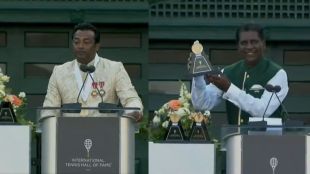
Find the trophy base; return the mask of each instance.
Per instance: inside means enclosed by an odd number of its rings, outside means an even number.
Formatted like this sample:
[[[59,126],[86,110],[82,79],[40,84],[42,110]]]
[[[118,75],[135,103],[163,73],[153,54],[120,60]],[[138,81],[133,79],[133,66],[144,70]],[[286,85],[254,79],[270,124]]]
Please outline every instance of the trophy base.
[[[196,73],[192,73],[192,76],[195,77],[203,75],[219,75],[224,74],[219,70],[213,70],[209,71]]]
[[[171,125],[168,132],[166,137],[166,141],[183,141],[184,139],[184,134],[182,128],[178,125]]]
[[[195,125],[194,127],[193,125],[192,132],[191,130],[189,141],[194,142],[209,142],[210,140],[210,139],[207,129],[204,125],[200,125],[200,126]]]
[[[11,103],[9,102],[1,102],[0,107],[0,124],[7,123],[17,123],[17,121],[15,113],[13,109],[13,107]]]

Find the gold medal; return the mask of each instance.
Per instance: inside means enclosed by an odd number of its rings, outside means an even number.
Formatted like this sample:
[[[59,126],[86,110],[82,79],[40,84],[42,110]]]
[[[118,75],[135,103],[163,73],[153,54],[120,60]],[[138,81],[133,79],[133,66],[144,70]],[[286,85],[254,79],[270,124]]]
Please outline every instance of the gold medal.
[[[104,96],[105,95],[105,91],[103,89],[99,89],[101,90],[99,91],[101,96]]]
[[[92,96],[95,97],[99,94],[98,93],[96,89],[93,89],[91,93]]]
[[[193,43],[195,44],[193,44],[191,49],[193,50],[191,51],[197,55],[201,54],[203,50],[203,46],[200,44],[198,40]]]

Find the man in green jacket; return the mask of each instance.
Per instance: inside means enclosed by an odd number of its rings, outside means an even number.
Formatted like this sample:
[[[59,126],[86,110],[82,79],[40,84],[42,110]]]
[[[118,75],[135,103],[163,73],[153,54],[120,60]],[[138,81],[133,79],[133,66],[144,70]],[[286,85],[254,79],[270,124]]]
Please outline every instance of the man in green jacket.
[[[229,124],[247,124],[250,117],[279,117],[281,110],[280,103],[274,94],[271,99],[272,92],[267,91],[265,88],[266,85],[279,86],[281,90],[277,94],[282,103],[288,92],[288,81],[286,72],[281,67],[263,56],[266,46],[263,28],[256,24],[246,24],[239,28],[236,33],[236,38],[238,46],[238,50],[243,59],[233,64],[226,67],[222,70],[223,74],[217,75],[207,75],[205,80],[203,75],[193,78],[192,89],[192,101],[196,110],[210,110],[215,106],[219,104],[223,99],[226,100],[226,108]],[[267,109],[268,102],[269,104]]]

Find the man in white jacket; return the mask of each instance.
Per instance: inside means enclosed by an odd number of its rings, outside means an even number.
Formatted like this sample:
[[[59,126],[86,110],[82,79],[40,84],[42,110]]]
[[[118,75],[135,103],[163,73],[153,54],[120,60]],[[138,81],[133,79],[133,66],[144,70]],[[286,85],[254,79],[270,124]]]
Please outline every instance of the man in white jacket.
[[[135,107],[140,108],[139,112],[134,112],[133,114],[138,121],[141,120],[143,107],[142,103],[122,63],[99,57],[97,53],[100,48],[100,33],[92,24],[86,23],[82,23],[75,26],[72,37],[73,51],[75,59],[55,67],[49,81],[47,92],[43,106],[46,107],[59,107],[63,104],[70,103],[75,103],[77,100],[78,94],[86,77],[86,73],[80,70],[80,65],[83,64],[89,66],[91,65],[95,67],[95,71],[91,74],[93,77],[95,82],[93,82],[89,76],[86,81],[78,101],[82,104],[82,107],[97,107],[101,100],[101,96],[103,97],[103,101],[107,103],[118,104],[119,100],[123,107]],[[80,116],[93,116],[94,112],[83,112],[83,109]]]

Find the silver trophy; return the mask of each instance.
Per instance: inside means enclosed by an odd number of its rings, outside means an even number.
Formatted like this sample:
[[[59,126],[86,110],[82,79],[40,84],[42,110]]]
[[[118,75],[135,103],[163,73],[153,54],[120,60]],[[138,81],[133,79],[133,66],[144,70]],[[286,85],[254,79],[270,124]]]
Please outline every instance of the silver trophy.
[[[190,73],[194,76],[197,76],[210,73],[214,73],[215,72],[212,67],[211,63],[210,63],[208,55],[206,55],[203,51],[203,47],[201,43],[200,44],[198,40],[193,43],[192,48],[191,47],[192,52],[190,55],[190,65],[189,69]]]

